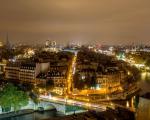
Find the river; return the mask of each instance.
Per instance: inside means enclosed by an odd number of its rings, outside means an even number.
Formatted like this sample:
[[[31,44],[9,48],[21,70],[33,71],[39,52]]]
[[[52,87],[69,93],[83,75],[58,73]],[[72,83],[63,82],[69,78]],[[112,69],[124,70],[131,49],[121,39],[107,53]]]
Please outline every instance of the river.
[[[147,92],[150,92],[150,72],[142,72],[141,74],[141,78],[138,82],[138,86],[143,90],[139,93],[142,94],[143,94]]]
[[[42,113],[38,112],[36,112],[29,114],[18,116],[14,117],[2,118],[4,119],[1,118],[0,120],[37,120],[46,119],[58,116],[62,116],[64,115],[60,113],[55,110],[50,110],[52,111],[46,111]]]
[[[147,99],[140,97],[138,107],[137,106],[136,119],[139,120],[150,120],[150,99]],[[141,74],[141,78],[138,82],[138,85],[141,89],[140,95],[142,95],[148,92],[150,92],[150,72],[142,72]]]

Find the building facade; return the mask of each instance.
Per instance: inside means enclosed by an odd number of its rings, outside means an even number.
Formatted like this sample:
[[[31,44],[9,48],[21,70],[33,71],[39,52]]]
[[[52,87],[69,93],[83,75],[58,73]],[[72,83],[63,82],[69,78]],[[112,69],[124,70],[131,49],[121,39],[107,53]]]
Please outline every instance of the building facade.
[[[21,63],[13,62],[8,64],[7,63],[5,70],[5,75],[6,79],[15,80],[19,82],[25,82],[37,84],[41,83],[41,80],[37,79],[37,76],[42,72],[47,70],[48,68],[49,70],[49,63],[37,63],[25,62]]]

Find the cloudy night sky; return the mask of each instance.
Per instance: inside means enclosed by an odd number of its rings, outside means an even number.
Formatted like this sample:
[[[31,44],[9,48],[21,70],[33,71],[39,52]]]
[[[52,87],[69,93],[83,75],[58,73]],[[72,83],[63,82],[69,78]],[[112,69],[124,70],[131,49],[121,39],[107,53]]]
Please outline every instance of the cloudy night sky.
[[[111,44],[128,44],[137,43],[150,44],[150,0],[0,0],[0,41],[5,41],[5,36],[8,31],[10,42],[17,43],[15,42],[34,43],[43,43],[46,39],[53,40],[59,43],[67,43],[69,42],[85,44],[86,43]]]

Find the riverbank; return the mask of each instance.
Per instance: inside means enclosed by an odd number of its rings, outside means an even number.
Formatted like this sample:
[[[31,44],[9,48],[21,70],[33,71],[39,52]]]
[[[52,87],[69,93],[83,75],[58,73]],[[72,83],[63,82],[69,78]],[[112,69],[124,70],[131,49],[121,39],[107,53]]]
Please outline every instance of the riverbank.
[[[124,92],[113,95],[108,95],[108,97],[103,99],[99,99],[97,98],[96,100],[96,98],[93,100],[91,101],[96,102],[106,102],[120,100],[126,100],[130,98],[136,94],[140,91],[142,90],[138,87],[136,86],[132,87],[134,88],[131,88]]]
[[[16,112],[12,112],[0,114],[0,119],[9,118],[21,116],[34,113],[35,112],[39,112],[41,111],[30,109],[23,109],[25,110],[20,110]],[[42,112],[48,111],[52,111],[57,109],[51,109],[49,110],[45,110]]]
[[[24,109],[26,110],[21,110],[16,112],[12,112],[0,114],[0,119],[5,118],[12,117],[19,116],[27,114],[30,114],[34,112],[34,110],[32,109]]]

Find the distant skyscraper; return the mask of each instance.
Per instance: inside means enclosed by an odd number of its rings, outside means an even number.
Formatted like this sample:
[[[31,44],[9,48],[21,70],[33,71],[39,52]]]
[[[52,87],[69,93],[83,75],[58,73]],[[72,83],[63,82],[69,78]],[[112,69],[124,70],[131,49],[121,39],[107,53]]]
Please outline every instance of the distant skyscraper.
[[[11,45],[9,41],[8,34],[7,32],[6,39],[6,47],[7,49],[11,49]]]

